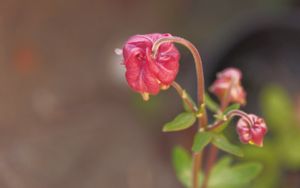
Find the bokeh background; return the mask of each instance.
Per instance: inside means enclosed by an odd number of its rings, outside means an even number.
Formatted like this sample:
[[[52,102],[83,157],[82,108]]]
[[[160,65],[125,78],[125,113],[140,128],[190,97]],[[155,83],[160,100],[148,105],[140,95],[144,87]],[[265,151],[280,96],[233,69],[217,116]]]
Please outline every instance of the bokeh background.
[[[114,52],[115,48],[121,48],[124,41],[130,36],[138,33],[167,32],[192,40],[203,56],[207,87],[212,82],[217,72],[228,66],[240,67],[244,74],[243,82],[248,92],[248,104],[246,110],[265,116],[270,129],[264,148],[260,149],[249,146],[242,147],[247,154],[243,160],[260,161],[266,166],[261,176],[248,187],[257,188],[300,188],[300,182],[300,36],[300,0],[154,0],[150,1],[132,0],[0,0],[0,188],[92,188],[96,187],[111,188],[153,188],[182,187],[176,179],[170,160],[172,147],[179,144],[188,148],[192,142],[193,129],[178,133],[162,134],[161,126],[182,110],[180,101],[173,90],[163,92],[146,103],[142,101],[140,96],[130,91],[124,79],[124,68],[121,64],[121,59]],[[177,80],[194,96],[196,87],[194,68],[191,57],[187,50],[180,48],[182,52],[181,70]],[[232,140],[238,143],[234,130],[227,133],[232,136]]]

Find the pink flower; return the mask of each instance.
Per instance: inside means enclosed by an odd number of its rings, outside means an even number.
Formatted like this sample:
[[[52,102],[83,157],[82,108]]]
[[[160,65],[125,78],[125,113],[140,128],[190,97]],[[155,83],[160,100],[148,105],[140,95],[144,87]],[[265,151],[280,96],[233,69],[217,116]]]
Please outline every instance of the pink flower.
[[[236,129],[239,136],[241,142],[243,143],[247,143],[256,145],[260,147],[264,146],[263,145],[263,141],[264,137],[267,132],[267,127],[263,119],[257,116],[252,114],[248,114],[247,117],[241,117],[238,122],[237,125],[237,129]]]
[[[217,74],[217,79],[212,85],[209,90],[216,95],[219,99],[220,101],[227,100],[228,103],[233,102],[238,103],[244,105],[246,102],[246,93],[241,85],[241,80],[242,76],[241,71],[235,68],[228,68]]]
[[[155,95],[159,93],[160,89],[164,89],[170,86],[170,85],[175,79],[178,72],[180,55],[178,51],[175,46],[171,43],[164,43],[159,47],[156,58],[153,58],[152,53],[152,47],[154,42],[159,39],[165,37],[170,37],[170,34],[163,34],[156,33],[152,34],[140,35],[131,36],[125,44],[123,48],[123,52],[124,62],[126,69],[126,79],[130,87],[135,91],[141,93],[144,99],[146,100],[149,98],[149,94]]]

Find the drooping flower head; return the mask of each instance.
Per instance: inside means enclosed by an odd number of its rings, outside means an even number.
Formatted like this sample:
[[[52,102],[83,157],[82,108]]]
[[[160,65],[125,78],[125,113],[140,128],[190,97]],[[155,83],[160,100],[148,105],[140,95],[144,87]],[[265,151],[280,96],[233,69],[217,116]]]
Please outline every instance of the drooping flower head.
[[[175,79],[178,72],[180,55],[178,51],[175,46],[171,43],[163,43],[159,48],[156,56],[154,59],[152,52],[152,47],[155,41],[161,38],[166,37],[170,37],[170,34],[166,34],[152,33],[154,34],[137,35],[130,37],[126,42],[123,48],[123,54],[124,62],[126,69],[126,79],[130,87],[135,91],[141,93],[144,99],[148,100],[150,94],[155,95],[159,93],[160,89],[168,88]]]
[[[261,118],[253,114],[247,114],[247,117],[241,117],[237,123],[237,125],[236,129],[239,136],[239,138],[242,143],[246,143],[253,144],[257,146],[262,147],[263,145],[263,141],[264,137],[267,132],[267,127],[264,120]]]
[[[217,78],[210,88],[210,91],[216,95],[219,99],[221,101],[225,99],[223,98],[227,98],[228,102],[233,102],[238,103],[244,105],[246,102],[246,93],[243,88],[241,84],[241,81],[242,75],[239,69],[233,68],[228,68],[217,74]]]

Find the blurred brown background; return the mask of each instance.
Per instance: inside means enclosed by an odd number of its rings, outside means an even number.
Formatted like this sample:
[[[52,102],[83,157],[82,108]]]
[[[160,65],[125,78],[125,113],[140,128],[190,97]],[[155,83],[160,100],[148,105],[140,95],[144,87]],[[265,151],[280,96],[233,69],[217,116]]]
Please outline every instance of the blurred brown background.
[[[184,37],[193,41],[202,53],[209,82],[223,65],[220,60],[226,52],[225,47],[230,46],[244,34],[256,27],[256,24],[287,14],[298,7],[297,1],[271,0],[158,0],[150,1],[128,0],[97,0],[0,0],[0,187],[5,188],[72,188],[90,188],[99,187],[111,188],[120,187],[124,188],[181,187],[176,179],[170,163],[170,149],[176,143],[182,143],[188,146],[191,142],[188,131],[182,135],[178,134],[166,135],[161,133],[161,125],[181,110],[180,102],[173,91],[164,92],[148,104],[144,104],[139,96],[131,92],[123,78],[124,68],[120,63],[120,59],[114,54],[114,48],[120,48],[127,37],[138,33],[167,32]],[[191,91],[195,90],[193,65],[189,62],[182,65],[179,81]],[[192,60],[187,51],[183,51],[183,60]],[[292,22],[299,23],[299,18]]]

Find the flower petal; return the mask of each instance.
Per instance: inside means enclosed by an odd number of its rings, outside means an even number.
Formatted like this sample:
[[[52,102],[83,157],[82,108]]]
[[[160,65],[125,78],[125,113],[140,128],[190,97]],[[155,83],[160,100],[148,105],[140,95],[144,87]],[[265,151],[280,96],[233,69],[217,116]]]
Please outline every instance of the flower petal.
[[[169,34],[164,34],[154,33],[152,34],[140,35],[136,35],[128,39],[123,48],[124,63],[126,67],[126,78],[129,85],[132,89],[138,92],[143,93],[149,93],[154,95],[158,93],[160,89],[160,87],[166,89],[175,79],[178,72],[179,66],[179,53],[175,46],[171,43],[164,43],[159,47],[156,59],[152,58],[152,47],[154,42],[159,39],[164,37],[173,36]]]

